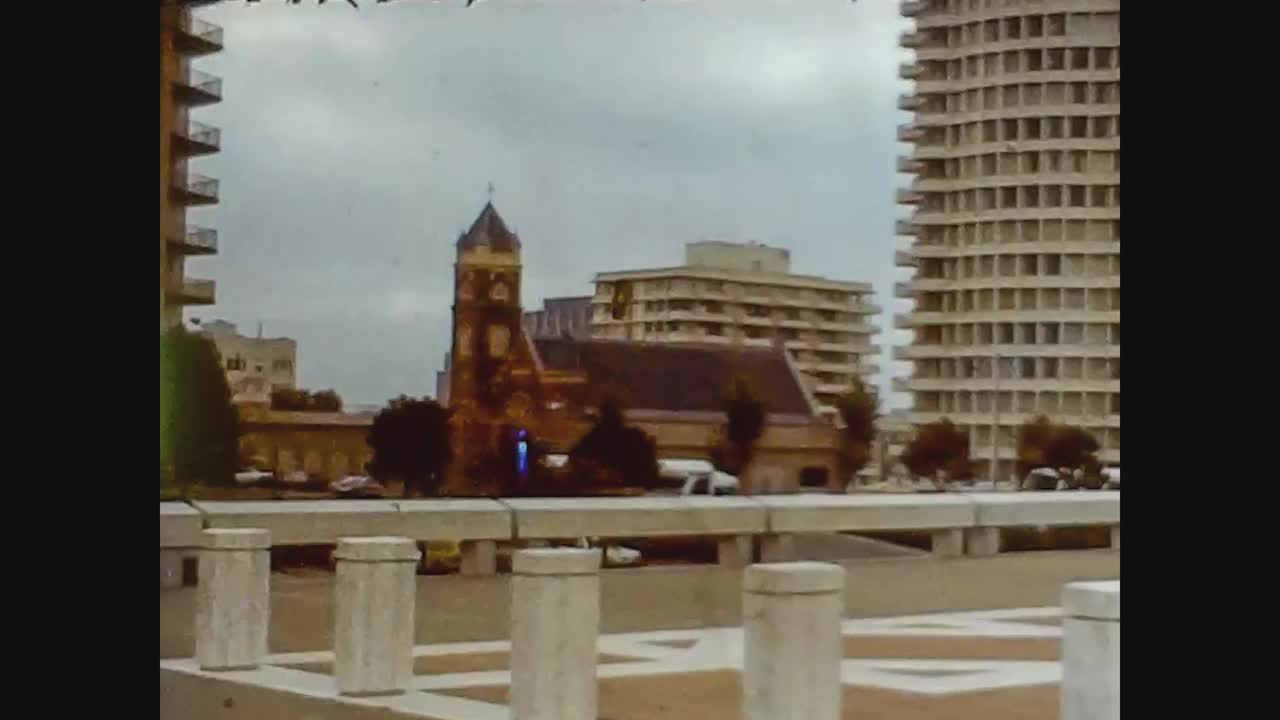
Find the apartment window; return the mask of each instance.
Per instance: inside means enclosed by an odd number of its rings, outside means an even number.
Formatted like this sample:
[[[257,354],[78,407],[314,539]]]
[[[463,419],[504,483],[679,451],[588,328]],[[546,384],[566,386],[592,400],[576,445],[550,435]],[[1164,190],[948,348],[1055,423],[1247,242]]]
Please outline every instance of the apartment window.
[[[292,370],[292,361],[285,359],[277,359],[273,361],[272,366],[273,371],[288,371]]]
[[[236,355],[231,357],[226,360],[226,369],[233,371],[242,371],[246,369],[247,365],[243,356]]]
[[[1106,207],[1107,186],[1096,185],[1090,187],[1090,205],[1093,207]]]
[[[1058,358],[1042,358],[1043,363],[1041,377],[1047,379],[1054,379],[1058,378],[1059,370]]]
[[[1070,96],[1072,104],[1086,104],[1088,101],[1088,83],[1078,82],[1070,84],[1071,91]]]
[[[1027,18],[1027,37],[1041,37],[1043,34],[1043,18],[1039,16],[1031,16]]]
[[[1065,36],[1066,32],[1066,22],[1065,15],[1061,14],[1056,14],[1047,16],[1047,35],[1050,37],[1058,37]]]
[[[1017,17],[1005,19],[1005,38],[1011,40],[1020,38],[1022,34],[1022,19]]]
[[[1070,121],[1070,137],[1075,138],[1083,138],[1087,137],[1087,131],[1088,119],[1085,117],[1073,117]]]
[[[1041,50],[1034,49],[1028,51],[1026,56],[1027,60],[1026,67],[1027,71],[1032,72],[1038,72],[1042,70],[1042,65],[1043,55]]]
[[[1047,51],[1047,64],[1046,66],[1048,70],[1061,70],[1065,68],[1064,54],[1064,50],[1060,48],[1054,48]]]
[[[1074,207],[1083,207],[1085,204],[1085,186],[1069,186],[1069,206]]]
[[[1039,118],[1028,118],[1026,121],[1026,134],[1025,139],[1029,139],[1032,140],[1041,138],[1041,123]]]

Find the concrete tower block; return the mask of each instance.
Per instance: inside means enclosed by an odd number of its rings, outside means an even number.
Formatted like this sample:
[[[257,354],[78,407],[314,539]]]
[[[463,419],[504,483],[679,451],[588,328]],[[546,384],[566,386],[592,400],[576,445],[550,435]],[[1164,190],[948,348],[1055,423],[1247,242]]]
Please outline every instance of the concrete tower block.
[[[597,549],[556,548],[520,550],[513,554],[511,624],[511,694],[513,720],[597,720],[597,686],[596,669],[600,598],[599,571],[602,558]]]
[[[334,671],[338,693],[355,696],[394,695],[410,689],[413,675],[413,656],[416,565],[421,555],[414,540],[394,537],[339,538],[335,557],[337,561],[335,591]]]
[[[1120,581],[1078,582],[1065,585],[1062,598],[1063,617],[1062,661],[1063,673],[1060,695],[1062,720],[1120,720]]]
[[[811,562],[750,565],[744,573],[743,596],[744,639],[743,706],[745,720],[837,720],[841,717],[843,641],[840,628],[846,572],[839,565]]]
[[[196,658],[201,668],[207,670],[255,669],[267,653],[267,635],[269,616],[270,532],[262,529],[209,529],[202,531],[198,578],[196,625]]]

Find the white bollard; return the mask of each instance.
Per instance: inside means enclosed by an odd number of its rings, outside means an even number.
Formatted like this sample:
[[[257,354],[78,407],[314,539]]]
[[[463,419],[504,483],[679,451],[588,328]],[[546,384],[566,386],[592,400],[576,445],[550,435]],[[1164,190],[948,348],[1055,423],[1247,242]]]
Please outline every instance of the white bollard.
[[[269,619],[270,533],[263,529],[209,529],[203,531],[201,555],[199,559],[196,624],[196,658],[202,670],[256,669],[267,653],[267,635]]]
[[[409,690],[413,677],[413,656],[416,565],[421,555],[414,540],[395,537],[339,538],[336,552],[334,672],[338,693],[351,696],[397,695]]]
[[[599,581],[600,551],[595,549],[558,548],[521,550],[514,553],[512,567],[511,648],[511,679],[512,720],[597,720],[597,683],[596,672],[600,593]]]
[[[1065,585],[1062,594],[1063,617],[1062,664],[1063,672],[1060,694],[1061,720],[1118,720],[1120,716],[1120,584],[1118,580],[1102,582],[1078,582]]]
[[[839,565],[812,562],[751,565],[744,573],[743,594],[744,639],[743,706],[745,720],[837,720],[841,717],[843,641],[841,629],[845,572]]]

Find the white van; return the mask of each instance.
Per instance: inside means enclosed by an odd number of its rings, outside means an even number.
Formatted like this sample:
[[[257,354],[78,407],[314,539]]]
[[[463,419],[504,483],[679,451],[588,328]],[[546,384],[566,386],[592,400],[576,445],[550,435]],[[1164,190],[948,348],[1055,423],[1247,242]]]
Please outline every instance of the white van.
[[[689,476],[681,490],[681,496],[704,495],[724,496],[740,494],[740,485],[737,477],[713,469],[709,475]]]

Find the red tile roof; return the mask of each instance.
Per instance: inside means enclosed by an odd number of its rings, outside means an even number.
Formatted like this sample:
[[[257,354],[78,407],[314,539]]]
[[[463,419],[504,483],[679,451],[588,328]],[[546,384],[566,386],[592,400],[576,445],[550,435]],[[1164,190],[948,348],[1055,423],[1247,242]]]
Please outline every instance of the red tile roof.
[[[793,415],[813,417],[812,409],[783,351],[775,348],[750,348],[695,344],[665,344],[595,339],[582,341],[565,338],[547,338],[533,340],[543,368],[550,370],[583,370],[592,386],[620,388],[625,395],[624,402],[629,409],[687,412],[721,412],[724,408],[724,395],[734,377],[744,378],[763,401],[767,412],[773,415]]]

